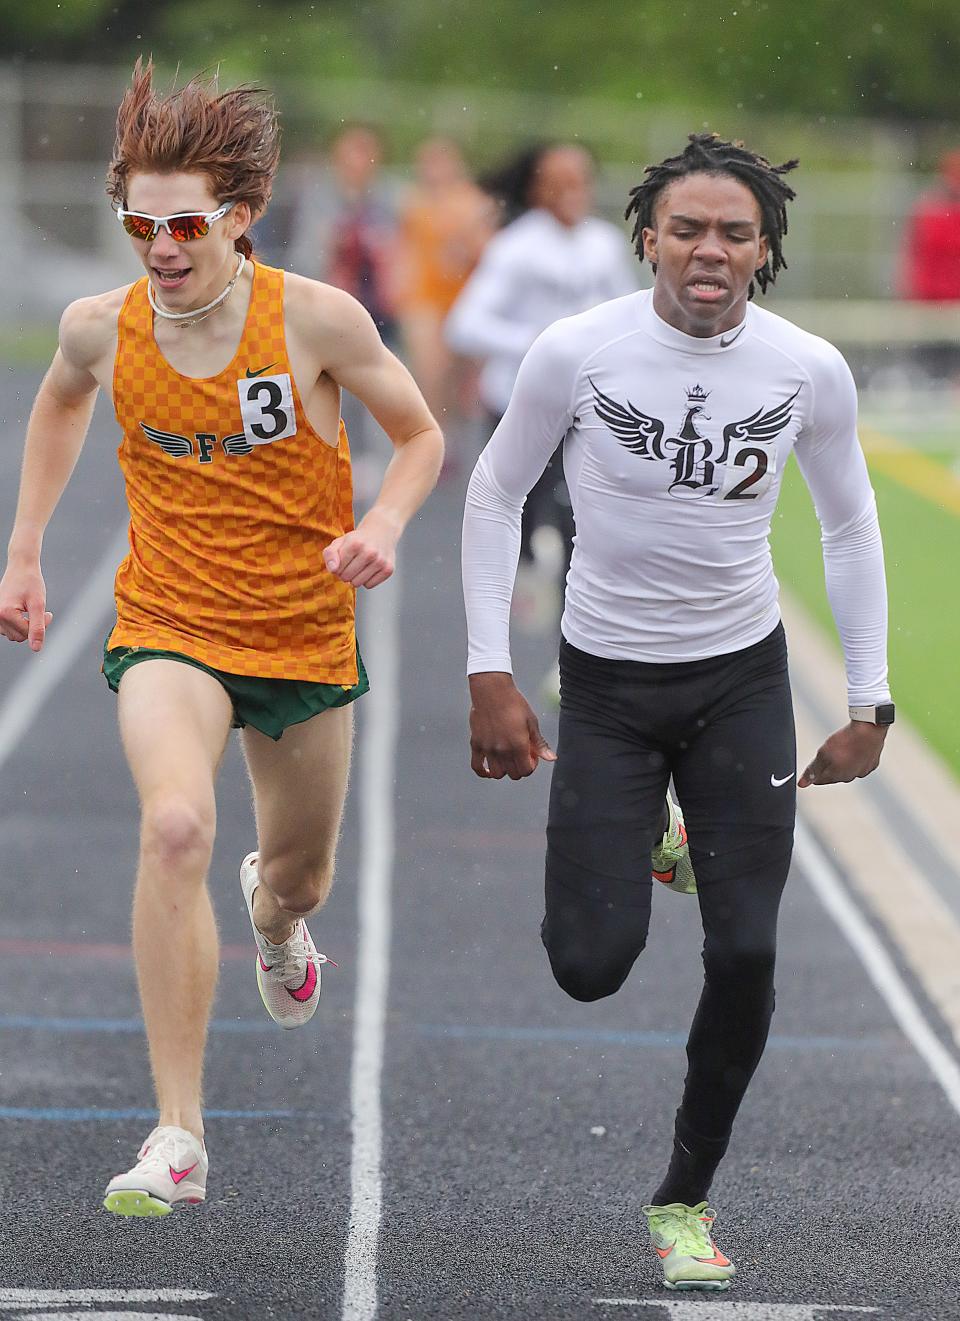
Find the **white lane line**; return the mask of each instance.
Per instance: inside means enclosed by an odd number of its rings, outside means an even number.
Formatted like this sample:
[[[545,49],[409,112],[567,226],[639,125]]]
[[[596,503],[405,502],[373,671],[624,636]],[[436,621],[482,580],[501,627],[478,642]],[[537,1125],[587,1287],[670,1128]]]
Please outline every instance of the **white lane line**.
[[[16,753],[21,739],[31,726],[37,713],[74,663],[76,657],[101,625],[103,617],[113,599],[113,583],[117,566],[128,550],[127,527],[126,522],[109,545],[64,617],[55,617],[40,655],[27,654],[22,671],[9,690],[0,708],[0,768]],[[4,638],[1,645],[11,645]]]
[[[122,1311],[90,1311],[85,1308],[80,1311],[55,1311],[31,1312],[20,1316],[18,1321],[204,1321],[195,1314],[173,1313],[167,1312],[161,1313],[126,1310]]]
[[[731,1321],[732,1317],[739,1321],[821,1321],[823,1313],[835,1312],[872,1314],[878,1311],[876,1307],[839,1304],[802,1304],[738,1301],[725,1301],[675,1299],[593,1298],[593,1304],[608,1307],[653,1308],[661,1317],[667,1315],[674,1321]]]
[[[380,1092],[389,973],[391,877],[394,852],[393,792],[398,722],[399,585],[393,580],[373,590],[365,600],[364,654],[371,677],[371,692],[361,700],[359,827],[360,831],[358,964],[351,1081],[352,1138],[350,1223],[346,1251],[342,1321],[372,1321],[377,1312],[377,1251],[382,1199],[382,1117]]]
[[[795,852],[802,871],[822,902],[860,958],[870,978],[885,1001],[898,1024],[930,1069],[954,1109],[960,1114],[960,1067],[932,1030],[919,1005],[885,949],[841,883],[833,866],[802,819],[798,819]]]
[[[91,1305],[101,1303],[123,1302],[137,1304],[160,1302],[165,1303],[182,1303],[213,1299],[216,1295],[210,1292],[191,1289],[169,1288],[147,1289],[51,1289],[1,1288],[0,1293],[0,1307],[11,1308],[75,1304]]]

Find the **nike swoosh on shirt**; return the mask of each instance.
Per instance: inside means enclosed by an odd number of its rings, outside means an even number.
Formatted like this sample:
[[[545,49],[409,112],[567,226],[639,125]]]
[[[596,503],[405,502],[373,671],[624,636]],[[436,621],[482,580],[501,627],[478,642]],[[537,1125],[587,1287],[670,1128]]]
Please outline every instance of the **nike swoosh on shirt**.
[[[246,369],[246,378],[254,378],[262,375],[276,364],[272,363],[260,369],[256,370]]]
[[[731,338],[721,337],[719,342],[721,348],[726,348],[732,345],[743,331],[746,326],[741,326]]]
[[[780,787],[790,780],[796,774],[795,770],[782,778],[778,778],[771,774],[770,781],[772,787]]]

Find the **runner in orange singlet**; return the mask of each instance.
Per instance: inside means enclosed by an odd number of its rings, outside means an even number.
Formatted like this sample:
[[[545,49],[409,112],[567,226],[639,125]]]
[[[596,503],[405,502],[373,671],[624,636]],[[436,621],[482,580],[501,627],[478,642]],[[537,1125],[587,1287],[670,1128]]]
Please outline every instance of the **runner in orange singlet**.
[[[130,551],[116,575],[117,622],[105,642],[103,675],[118,694],[121,737],[141,801],[141,840],[133,919],[133,943],[160,1117],[131,1170],[110,1180],[104,1205],[121,1215],[164,1215],[178,1202],[204,1200],[208,1174],[200,1096],[204,1045],[218,963],[217,933],[206,883],[215,829],[214,781],[231,726],[239,728],[254,794],[258,847],[241,864],[240,879],[255,937],[257,981],[267,1011],[283,1027],[299,1027],[316,1011],[322,962],[303,920],[322,906],[330,889],[350,756],[353,700],[368,688],[354,633],[354,593],[391,577],[400,532],[433,487],[442,461],[443,438],[408,372],[383,345],[369,315],[348,293],[255,263],[247,230],[268,204],[279,155],[275,112],[253,88],[224,93],[196,80],[165,98],[153,92],[151,66],[138,64],[120,110],[108,191],[147,275],[132,285],[74,303],[63,314],[58,352],[38,394],[28,429],[19,502],[0,594],[0,632],[39,653],[50,621],[40,563],[41,540],[85,439],[98,387],[111,395],[123,436],[119,452],[130,512]],[[370,512],[353,528],[349,447],[340,418],[340,386],[360,397],[393,441],[395,453]]]

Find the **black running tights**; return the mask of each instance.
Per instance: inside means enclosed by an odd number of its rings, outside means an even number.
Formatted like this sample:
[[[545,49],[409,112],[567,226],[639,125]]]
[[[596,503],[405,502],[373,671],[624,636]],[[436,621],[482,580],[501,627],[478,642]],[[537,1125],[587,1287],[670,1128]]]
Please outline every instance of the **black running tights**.
[[[774,1005],[774,970],[778,908],[791,857],[795,811],[795,741],[784,635],[780,625],[764,640],[741,651],[699,661],[659,664],[602,659],[561,642],[561,705],[558,756],[553,772],[547,833],[546,910],[541,934],[558,984],[574,998],[588,1002],[617,992],[646,943],[651,903],[651,847],[671,774],[685,816],[704,932],[704,986],[687,1042],[688,1069],[675,1132],[689,1148],[723,1153],[740,1103],[764,1049]],[[676,904],[693,902],[677,895]]]

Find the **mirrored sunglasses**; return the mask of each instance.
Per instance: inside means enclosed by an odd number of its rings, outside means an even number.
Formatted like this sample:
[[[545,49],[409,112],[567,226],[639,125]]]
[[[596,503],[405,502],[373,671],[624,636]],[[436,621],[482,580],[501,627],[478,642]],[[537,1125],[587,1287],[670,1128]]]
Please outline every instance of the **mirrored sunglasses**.
[[[117,216],[129,236],[148,242],[155,240],[160,228],[164,228],[173,240],[179,243],[192,241],[206,236],[212,224],[226,215],[235,203],[229,202],[210,213],[182,213],[161,217],[126,210],[120,207],[116,209]]]

